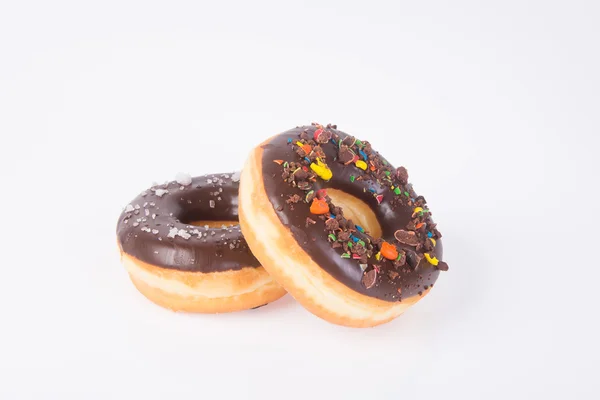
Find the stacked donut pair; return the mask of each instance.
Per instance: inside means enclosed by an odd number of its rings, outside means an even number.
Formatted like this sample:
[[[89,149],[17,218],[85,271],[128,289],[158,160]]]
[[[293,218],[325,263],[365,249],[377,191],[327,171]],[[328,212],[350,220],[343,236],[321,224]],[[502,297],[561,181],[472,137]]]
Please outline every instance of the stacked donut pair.
[[[288,292],[313,314],[336,324],[357,327],[374,326],[392,320],[430,291],[441,272],[449,268],[442,258],[441,235],[432,219],[424,197],[415,193],[404,167],[395,168],[365,141],[361,141],[331,125],[313,124],[292,129],[272,137],[252,150],[241,173],[214,174],[193,178],[181,174],[175,181],[151,187],[128,204],[119,218],[117,234],[122,261],[134,284],[142,294],[161,306],[177,311],[218,313],[255,308],[276,300]]]

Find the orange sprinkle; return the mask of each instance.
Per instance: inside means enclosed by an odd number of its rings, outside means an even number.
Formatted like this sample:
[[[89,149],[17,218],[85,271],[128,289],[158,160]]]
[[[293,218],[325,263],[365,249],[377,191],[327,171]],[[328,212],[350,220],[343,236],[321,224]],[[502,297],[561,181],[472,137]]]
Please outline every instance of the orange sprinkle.
[[[303,144],[301,147],[307,155],[311,153],[312,152],[312,148],[311,146],[307,144]]]
[[[398,256],[398,252],[395,246],[387,242],[383,242],[381,246],[381,250],[380,251],[381,255],[387,259],[391,260],[395,260]]]
[[[280,165],[283,164],[283,160],[273,160],[274,162]]]
[[[314,198],[312,203],[310,207],[310,212],[313,214],[320,215],[329,213],[329,207],[326,201],[322,199]]]
[[[421,223],[418,223],[415,227],[416,229],[420,229],[421,227],[425,225],[422,221]]]

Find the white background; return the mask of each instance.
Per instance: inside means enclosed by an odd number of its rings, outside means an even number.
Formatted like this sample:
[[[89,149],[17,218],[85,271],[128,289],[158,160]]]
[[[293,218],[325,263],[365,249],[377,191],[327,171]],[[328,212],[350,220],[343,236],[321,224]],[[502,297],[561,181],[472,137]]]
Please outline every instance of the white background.
[[[318,1],[188,2],[0,2],[0,143],[1,155],[0,398],[80,399],[273,398],[397,399],[426,398],[598,398],[599,337],[597,284],[599,278],[597,205],[600,86],[600,7],[597,1]],[[248,150],[265,137],[311,121],[336,123],[343,130],[367,140],[397,165],[406,165],[417,191],[425,195],[444,236],[445,257],[450,266],[430,295],[397,320],[378,328],[361,330],[338,327],[315,318],[288,296],[266,308],[226,315],[178,315],[156,307],[136,292],[119,262],[114,232],[121,207],[154,181],[172,179],[179,170],[196,175],[240,169]]]

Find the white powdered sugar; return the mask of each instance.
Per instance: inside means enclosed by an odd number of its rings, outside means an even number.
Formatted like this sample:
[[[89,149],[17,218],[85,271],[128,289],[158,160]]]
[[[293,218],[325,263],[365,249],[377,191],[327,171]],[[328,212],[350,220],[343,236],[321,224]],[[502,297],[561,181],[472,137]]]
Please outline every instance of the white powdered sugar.
[[[186,173],[179,172],[176,176],[176,182],[183,186],[187,186],[191,184],[192,180],[192,176]]]
[[[152,234],[153,234],[155,235],[159,233],[159,230],[155,229],[152,229]]]
[[[234,182],[238,182],[240,181],[240,177],[241,173],[240,171],[236,171],[231,177],[232,181]]]
[[[128,204],[125,209],[125,212],[132,212],[134,211],[134,207],[130,204]]]
[[[165,194],[169,193],[168,190],[160,189],[156,189],[155,192],[156,195],[160,197],[161,197]]]
[[[210,200],[209,203],[210,208],[215,208],[215,204],[216,205],[214,200]]]

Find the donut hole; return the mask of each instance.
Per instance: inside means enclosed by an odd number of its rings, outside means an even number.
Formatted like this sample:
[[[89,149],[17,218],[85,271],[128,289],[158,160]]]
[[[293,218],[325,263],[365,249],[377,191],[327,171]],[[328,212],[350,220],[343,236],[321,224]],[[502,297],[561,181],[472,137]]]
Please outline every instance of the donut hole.
[[[327,193],[331,198],[334,205],[342,208],[345,217],[352,220],[355,224],[359,225],[367,231],[373,238],[380,238],[382,235],[382,228],[375,214],[367,204],[358,198],[343,191],[335,189],[328,188]]]
[[[239,225],[239,221],[217,220],[201,220],[199,221],[193,221],[188,223],[188,224],[196,226],[203,226],[201,227],[207,226],[210,228],[220,228],[224,226],[229,227],[227,228],[234,226]]]

